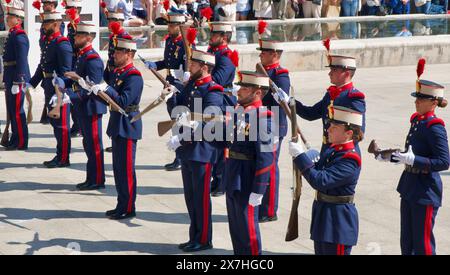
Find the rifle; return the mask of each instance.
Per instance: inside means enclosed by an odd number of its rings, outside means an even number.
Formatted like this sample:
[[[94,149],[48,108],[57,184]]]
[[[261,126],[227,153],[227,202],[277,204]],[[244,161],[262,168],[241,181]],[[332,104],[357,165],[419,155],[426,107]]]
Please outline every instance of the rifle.
[[[142,111],[132,118],[131,123],[132,123],[140,119],[144,115],[161,104],[169,93],[165,94],[162,94],[155,100],[151,103]],[[155,69],[151,68],[148,68],[163,85],[164,87],[165,88],[172,86],[166,81],[162,75],[158,73]],[[138,56],[145,65],[145,59],[139,55]],[[178,90],[175,90],[174,93],[178,92]]]
[[[30,124],[33,120],[32,109],[33,103],[31,94],[29,89],[26,89],[25,94],[26,100],[28,104],[27,115],[27,124]]]
[[[61,114],[61,110],[60,110],[63,103],[62,104],[63,99],[63,95],[58,86],[59,85],[54,85],[54,87],[57,98],[56,106],[48,113],[48,116],[54,119],[59,119]],[[57,75],[55,70],[53,73],[53,74],[54,79]]]
[[[1,139],[0,144],[1,145],[5,147],[7,147],[9,144],[9,129],[11,122],[9,112],[7,112],[7,119],[4,131]],[[7,93],[5,90],[5,107],[7,107]]]
[[[200,121],[204,122],[217,121],[223,122],[224,121],[224,117],[220,115],[220,116],[205,114],[194,113],[190,113],[190,121]],[[175,124],[179,121],[180,117],[177,119],[170,120],[159,122],[157,126],[158,130],[158,134],[160,137],[164,135],[169,131],[170,131]],[[187,124],[183,124],[184,126],[191,127],[191,126]]]
[[[400,152],[400,149],[389,149],[381,150],[375,140],[372,140],[368,148],[368,152],[375,155],[375,158],[377,158],[380,154],[382,158],[386,160],[391,160],[392,154],[395,152]]]
[[[190,59],[191,55],[191,46],[187,38],[187,36],[186,32],[189,27],[190,26],[185,26],[181,24],[180,23],[179,27],[182,38],[183,43],[185,51],[185,70],[188,70],[189,66]]]
[[[295,240],[298,236],[298,208],[301,196],[302,182],[301,172],[298,169],[294,161],[292,162],[293,168],[293,187],[292,185],[293,198],[290,215],[289,219],[288,226],[285,238],[285,241],[290,241]],[[296,115],[293,115],[291,121],[292,127],[291,132],[292,130],[292,142],[298,142],[298,138],[299,134],[297,122]],[[294,97],[291,97],[289,102],[290,110],[292,114],[296,114],[296,105]]]
[[[118,112],[122,114],[123,115],[128,116],[128,114],[107,94],[103,91],[98,91],[98,96],[108,104],[110,108],[110,110]],[[73,80],[74,81],[78,82],[83,78],[80,76],[75,72],[71,71],[72,72],[67,72],[66,71],[65,76]],[[88,81],[85,80],[85,82],[89,87],[89,88],[95,85],[95,83]]]
[[[292,123],[292,121],[296,115],[296,113],[292,113],[291,108],[286,102],[281,101],[279,105],[283,110],[291,121]],[[256,71],[268,77],[270,77],[269,76],[263,65],[261,63],[257,63],[256,67]],[[306,140],[299,127],[297,126],[296,125],[297,132],[298,134],[301,138],[307,149],[308,148],[309,150],[310,146],[309,144]],[[271,87],[272,94],[278,93],[278,86],[269,78],[270,87]]]

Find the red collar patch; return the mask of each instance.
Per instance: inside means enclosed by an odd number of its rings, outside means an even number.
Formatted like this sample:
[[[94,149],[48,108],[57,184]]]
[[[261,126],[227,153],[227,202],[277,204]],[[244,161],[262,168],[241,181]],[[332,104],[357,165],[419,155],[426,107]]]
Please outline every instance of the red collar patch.
[[[354,142],[353,141],[343,144],[332,144],[331,146],[334,150],[338,152],[341,151],[347,151],[351,150],[355,148],[354,146]]]
[[[89,51],[93,49],[92,45],[89,45],[79,51],[79,56],[81,56],[88,52]]]
[[[206,76],[202,78],[195,81],[195,85],[198,86],[199,86],[203,85],[212,81],[212,79],[211,75],[207,75],[209,76]]]
[[[131,63],[122,68],[117,68],[113,71],[116,73],[122,74],[124,72],[128,70],[133,67],[135,66],[133,65],[135,64]]]
[[[279,63],[275,63],[271,65],[264,66],[265,70],[268,71],[272,69],[278,68],[280,66]]]
[[[49,37],[47,37],[47,40],[50,41],[55,39],[59,37],[60,35],[61,37],[61,33],[59,31],[55,33],[51,36]]]

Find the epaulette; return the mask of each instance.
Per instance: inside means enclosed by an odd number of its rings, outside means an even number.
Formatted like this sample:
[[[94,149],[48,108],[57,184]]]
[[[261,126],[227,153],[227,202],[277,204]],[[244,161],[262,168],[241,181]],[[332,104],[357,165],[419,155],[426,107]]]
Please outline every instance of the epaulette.
[[[222,93],[224,90],[224,89],[221,85],[215,84],[211,86],[208,88],[208,91],[216,90],[220,90]]]
[[[364,93],[360,92],[361,91],[358,91],[354,92],[349,92],[348,95],[349,98],[361,99],[365,99],[365,97]]]
[[[127,72],[127,76],[131,75],[135,75],[142,76],[141,72],[140,71],[136,69],[133,69]]]
[[[414,122],[412,121],[419,116],[419,113],[415,112],[417,113],[412,114],[411,119],[410,117],[410,122]]]
[[[282,68],[277,69],[275,70],[275,74],[278,75],[285,73],[287,74],[289,73],[288,69]]]
[[[69,42],[69,39],[66,37],[60,37],[59,39],[58,37],[57,44],[59,44],[65,41]]]
[[[436,124],[440,124],[444,126],[445,128],[445,124],[443,120],[439,118],[433,118],[432,120],[428,121],[427,126],[427,128],[429,128],[434,125]]]
[[[95,53],[93,54],[89,54],[86,58],[86,60],[90,60],[99,58],[101,57],[97,54]]]
[[[347,152],[347,154],[346,152],[342,158],[347,159],[352,159],[356,161],[359,167],[360,165],[361,167],[361,158],[357,153],[353,152]]]
[[[22,34],[26,35],[26,32],[24,30],[20,29],[21,30],[18,30],[14,33],[17,35],[22,35]]]
[[[273,113],[273,112],[269,110],[266,110],[262,112],[259,112],[258,116],[259,118],[264,117],[272,117]]]

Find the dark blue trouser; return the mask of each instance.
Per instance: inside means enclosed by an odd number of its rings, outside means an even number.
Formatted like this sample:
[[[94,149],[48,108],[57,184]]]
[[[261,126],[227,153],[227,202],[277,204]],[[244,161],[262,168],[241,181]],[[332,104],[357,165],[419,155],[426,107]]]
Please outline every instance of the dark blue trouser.
[[[212,172],[212,175],[211,190],[215,191],[224,192],[224,188],[222,178],[223,178],[223,174],[225,163],[225,149],[218,149],[217,152],[218,154],[217,161],[214,165]]]
[[[212,241],[212,236],[211,206],[210,187],[212,164],[194,161],[182,160],[182,175],[185,199],[190,219],[189,237],[189,241],[201,244],[206,244]]]
[[[277,146],[276,151],[273,153],[276,154],[275,164],[272,168],[270,172],[270,180],[269,185],[264,195],[259,211],[259,217],[273,217],[277,215],[278,206],[279,190],[279,170],[278,161],[281,149],[281,145],[284,137],[279,137],[279,142],[275,145]]]
[[[435,241],[433,231],[435,220],[439,208],[431,205],[422,205],[402,199],[401,202],[401,234],[400,238],[402,255],[435,255]]]
[[[9,115],[11,122],[12,133],[9,142],[8,146],[13,146],[20,149],[27,148],[28,146],[28,128],[26,120],[26,115],[23,106],[24,106],[25,92],[22,88],[22,85],[20,85],[20,92],[14,95],[10,92],[12,87],[8,85],[5,94],[7,98],[7,111]]]
[[[104,152],[102,138],[102,115],[100,114],[91,116],[79,116],[78,119],[79,120],[83,137],[83,147],[88,159],[86,167],[86,171],[87,175],[86,179],[88,183],[93,184],[100,185],[104,185],[105,181],[104,162]]]
[[[116,210],[118,214],[131,213],[135,212],[136,190],[137,182],[135,168],[135,161],[137,140],[123,138],[118,136],[112,138],[113,169],[114,173],[115,185],[118,195]]]
[[[342,245],[344,244],[338,244],[323,242],[314,241],[314,247],[316,256],[317,255],[339,255],[337,256],[349,255],[351,254],[352,246]]]
[[[258,218],[259,207],[253,207],[248,204],[249,194],[241,193],[240,191],[236,191],[231,194],[227,192],[226,195],[226,202],[230,233],[234,252],[235,255],[260,255],[262,251],[261,246],[261,239]]]
[[[65,163],[69,162],[70,158],[71,143],[70,130],[69,132],[70,126],[70,104],[65,104],[61,107],[60,118],[58,119],[54,119],[49,117],[49,121],[53,128],[54,135],[56,139],[57,143],[57,161],[60,163]],[[48,113],[54,108],[48,106]]]

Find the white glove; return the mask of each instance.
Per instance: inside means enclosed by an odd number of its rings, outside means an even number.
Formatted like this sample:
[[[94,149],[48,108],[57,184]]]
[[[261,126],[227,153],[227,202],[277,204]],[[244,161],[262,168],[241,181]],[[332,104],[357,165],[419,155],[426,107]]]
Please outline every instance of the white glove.
[[[384,159],[382,156],[382,154],[380,154],[374,158],[377,159],[375,160],[382,162],[390,162],[390,159]]]
[[[396,152],[394,152],[393,155],[392,159],[396,161],[400,164],[400,163],[412,166],[414,163],[415,156],[412,150],[412,146],[410,144],[406,153]]]
[[[263,197],[263,194],[259,194],[255,193],[252,192],[250,195],[248,204],[254,207],[261,205]]]
[[[175,86],[171,85],[168,87],[164,88],[160,94],[160,97],[164,99],[167,102],[174,94],[177,90]]]
[[[239,135],[244,134],[246,126],[246,122],[242,119],[241,121],[240,119],[238,123],[240,124],[237,126],[237,135]]]
[[[54,94],[51,99],[49,103],[52,107],[56,107],[57,103],[57,96],[58,95]],[[64,95],[62,105],[69,104],[71,103],[70,96],[69,98],[68,94],[64,93]]]
[[[180,127],[182,126],[186,126],[190,127],[191,125],[191,123],[189,113],[185,112],[183,113],[182,113],[178,116],[176,124]]]
[[[34,87],[29,83],[25,83],[25,90],[34,90]]]
[[[170,151],[174,151],[179,147],[181,146],[180,140],[178,135],[174,136],[171,136],[171,137],[167,143],[166,142],[167,147]]]
[[[90,87],[87,85],[86,81],[82,78],[81,77],[78,81],[78,83],[80,86],[82,88],[86,90],[89,90]],[[87,77],[88,82],[89,81],[89,77]]]
[[[15,95],[20,93],[20,86],[16,84],[12,86],[11,91],[12,94]]]
[[[289,141],[289,154],[295,158],[296,157],[305,152],[303,147],[300,143],[296,143],[291,141]]]
[[[234,84],[232,89],[231,91],[232,95],[236,97],[238,96],[238,92],[241,87],[242,86],[236,85]]]
[[[170,71],[173,76],[177,79],[181,81],[183,81],[184,77],[184,72],[183,67],[184,66],[180,65],[179,69],[171,69]]]
[[[98,92],[103,91],[105,91],[108,87],[109,86],[105,83],[100,83],[102,84],[97,84],[92,86],[89,90],[92,92],[88,94],[95,93],[93,94],[98,95]]]
[[[280,103],[280,101],[287,103],[289,102],[289,96],[280,88],[278,88],[276,93],[272,94],[274,99],[277,103]]]

